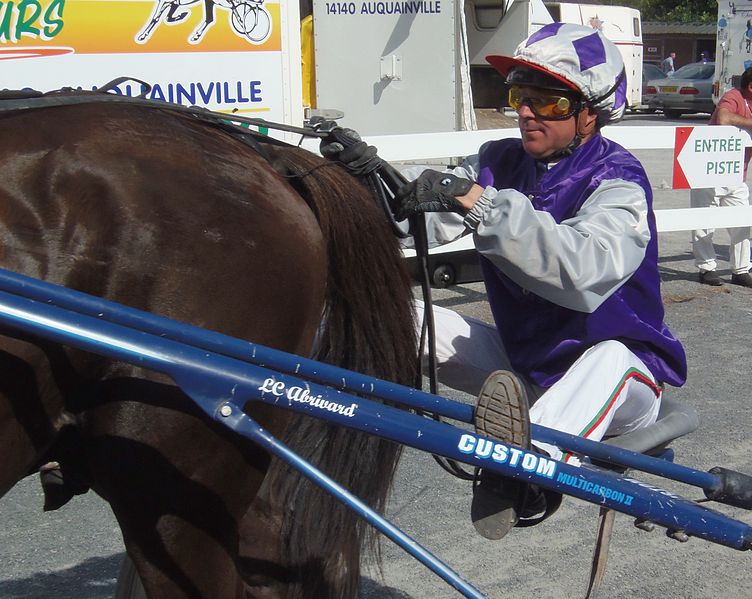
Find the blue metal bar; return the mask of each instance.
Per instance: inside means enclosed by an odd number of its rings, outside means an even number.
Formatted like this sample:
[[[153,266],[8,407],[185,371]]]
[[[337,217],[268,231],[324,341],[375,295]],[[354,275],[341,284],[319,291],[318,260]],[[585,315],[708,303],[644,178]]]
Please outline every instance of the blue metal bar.
[[[41,305],[33,300],[25,300],[0,292],[0,321],[27,332],[102,355],[126,361],[170,375],[182,386],[191,397],[209,416],[226,425],[232,430],[246,436],[285,461],[344,503],[385,535],[465,596],[474,599],[482,599],[484,595],[431,553],[365,504],[290,450],[242,412],[243,399],[238,405],[236,393],[241,382],[247,383],[247,377],[236,369],[238,365],[250,369],[263,371],[264,375],[275,374],[271,371],[237,361],[230,357],[208,353],[204,350],[111,323],[98,321],[89,316],[69,313],[58,307]],[[262,379],[252,379],[252,387]]]
[[[469,423],[473,423],[473,407],[414,389],[248,342],[162,317],[0,268],[0,288],[12,294],[57,306],[77,313],[170,339],[258,365],[284,372],[353,392],[365,394],[389,401],[432,412],[445,417]],[[717,476],[663,460],[586,439],[537,425],[532,425],[532,438],[596,459],[653,474],[709,490],[716,490],[720,484]]]
[[[687,534],[739,549],[749,549],[752,531],[749,526],[665,491],[610,472],[556,462],[538,454],[469,433],[451,425],[437,422],[334,389],[160,337],[22,298],[0,292],[0,320],[19,329],[42,335],[54,341],[130,362],[170,375],[188,395],[214,410],[225,400],[242,407],[249,400],[257,400],[287,408],[496,472],[502,475],[527,481],[657,523],[670,529],[684,530]]]
[[[97,297],[0,268],[0,290],[48,304],[56,305],[67,310],[195,346],[262,366],[269,366],[279,371],[293,374],[356,393],[370,395],[434,413],[444,417],[469,423],[473,422],[473,407],[408,387],[319,362],[169,319]]]
[[[535,440],[552,444],[563,450],[569,450],[610,464],[626,466],[630,468],[712,491],[718,489],[720,485],[719,478],[712,473],[701,471],[677,464],[672,461],[626,450],[615,446],[597,442],[581,437],[571,435],[545,427],[532,424],[531,433]]]
[[[261,427],[238,408],[230,403],[226,403],[227,410],[214,416],[214,418],[234,431],[252,440],[271,453],[293,467],[319,486],[346,505],[382,533],[466,597],[474,599],[483,599],[485,595],[421,545],[333,480],[304,460],[285,445]]]

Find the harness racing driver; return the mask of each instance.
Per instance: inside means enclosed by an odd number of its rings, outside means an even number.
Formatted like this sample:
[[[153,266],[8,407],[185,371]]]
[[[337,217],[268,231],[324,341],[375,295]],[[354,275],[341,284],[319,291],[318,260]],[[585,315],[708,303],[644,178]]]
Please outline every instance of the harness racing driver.
[[[450,172],[424,170],[397,194],[395,212],[398,221],[425,212],[430,241],[438,245],[472,233],[496,327],[435,307],[439,381],[477,396],[476,432],[528,449],[532,445],[556,459],[579,465],[578,457],[530,438],[530,422],[596,440],[650,425],[657,419],[664,383],[680,387],[686,380],[686,359],[682,346],[665,325],[657,261],[658,247],[650,184],[641,163],[628,151],[601,135],[600,128],[621,118],[626,107],[626,78],[619,50],[596,29],[554,22],[534,33],[517,48],[513,56],[490,56],[486,58],[507,80],[510,106],[517,111],[521,139],[504,139],[483,144],[478,153]],[[480,470],[474,483],[471,516],[478,533],[489,539],[501,539],[514,525],[536,523],[556,509],[562,497],[528,484]],[[373,148],[361,142],[346,148],[325,138],[321,154],[359,169],[378,159]]]

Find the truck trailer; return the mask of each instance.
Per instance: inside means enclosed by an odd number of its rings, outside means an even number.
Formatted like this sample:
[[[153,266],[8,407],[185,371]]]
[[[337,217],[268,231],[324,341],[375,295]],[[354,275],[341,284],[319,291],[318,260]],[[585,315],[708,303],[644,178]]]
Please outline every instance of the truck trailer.
[[[752,1],[739,1],[719,0],[718,5],[715,70],[712,96],[716,103],[725,92],[739,85],[739,79],[744,70],[752,65]]]

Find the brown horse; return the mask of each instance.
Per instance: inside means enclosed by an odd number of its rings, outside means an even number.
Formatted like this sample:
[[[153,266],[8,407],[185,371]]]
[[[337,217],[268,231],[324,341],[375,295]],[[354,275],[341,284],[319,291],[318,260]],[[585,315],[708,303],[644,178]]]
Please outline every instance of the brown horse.
[[[186,114],[125,103],[94,103],[5,112],[0,102],[0,266],[164,316],[408,385],[414,376],[416,362],[410,284],[402,265],[396,240],[367,189],[336,166],[300,149],[265,145],[267,159],[220,128]],[[247,441],[239,440],[206,418],[169,379],[142,369],[2,329],[0,333],[0,495],[50,460],[60,461],[66,479],[108,500],[121,527],[127,549],[151,598],[194,597],[353,597],[357,593],[360,553],[366,527],[349,511]],[[393,444],[271,407],[254,406],[250,415],[367,502],[382,508],[400,451]]]

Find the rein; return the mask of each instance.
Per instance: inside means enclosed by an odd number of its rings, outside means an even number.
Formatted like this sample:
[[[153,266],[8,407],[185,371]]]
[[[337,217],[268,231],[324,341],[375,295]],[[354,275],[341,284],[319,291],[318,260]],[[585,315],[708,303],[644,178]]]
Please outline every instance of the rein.
[[[422,388],[422,358],[423,348],[427,346],[427,353],[429,389],[431,394],[438,395],[438,381],[436,351],[436,336],[432,297],[428,264],[428,240],[425,219],[425,214],[410,218],[409,230],[413,232],[414,244],[419,271],[419,279],[424,305],[423,320],[421,330],[419,349],[419,356],[415,386],[418,390]],[[397,184],[403,185],[407,181],[395,168],[382,160],[379,172],[382,181],[396,197]],[[440,467],[450,474],[463,480],[474,480],[474,475],[463,468],[459,462],[432,453],[433,458]],[[440,415],[419,410],[418,412],[437,421],[441,421]],[[390,209],[390,220],[394,223],[394,217]],[[403,233],[402,237],[408,236]]]
[[[417,261],[419,268],[419,280],[424,303],[424,310],[419,347],[419,357],[414,388],[422,389],[422,358],[423,348],[427,346],[429,390],[433,394],[438,395],[438,380],[436,354],[436,341],[435,324],[428,263],[428,242],[425,215],[421,214],[409,220],[409,230],[413,235]],[[370,173],[363,177],[369,188],[379,200],[395,234],[400,238],[406,238],[411,235],[403,231],[395,220],[392,208],[393,201],[397,196],[401,187],[408,183],[402,174],[384,160],[379,160],[378,166]],[[474,480],[474,475],[463,468],[461,464],[451,459],[432,454],[434,459],[440,467],[453,476],[465,480]],[[335,139],[346,147],[358,142],[346,134],[338,126],[329,131]],[[439,415],[422,410],[415,411],[422,415],[441,422]]]
[[[0,113],[70,105],[107,102],[111,103],[132,104],[191,115],[203,121],[231,126],[245,134],[262,139],[267,143],[271,143],[288,146],[291,145],[237,125],[233,125],[230,121],[312,137],[325,137],[327,133],[319,133],[310,129],[279,123],[274,123],[262,119],[218,112],[196,106],[188,106],[160,100],[150,100],[144,96],[152,86],[137,79],[129,77],[120,77],[94,90],[80,90],[72,88],[64,88],[44,93],[33,90],[0,90]],[[126,96],[111,92],[120,84],[127,81],[135,81],[146,87],[145,91],[140,96]]]

